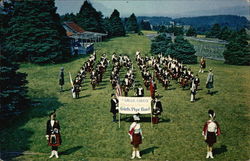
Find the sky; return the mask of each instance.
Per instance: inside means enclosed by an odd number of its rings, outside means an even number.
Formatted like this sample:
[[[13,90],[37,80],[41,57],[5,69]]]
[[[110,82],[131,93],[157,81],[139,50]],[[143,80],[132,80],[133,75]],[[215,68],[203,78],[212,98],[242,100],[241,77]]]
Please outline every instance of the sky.
[[[250,0],[88,0],[97,10],[102,12],[105,17],[109,17],[115,8],[120,12],[121,17],[127,17],[133,13],[137,16],[165,16],[174,18],[181,17],[203,16],[208,15],[218,15],[227,14],[245,16],[250,20]],[[58,8],[57,11],[60,15],[68,13],[75,13],[79,12],[81,6],[85,0],[55,0],[56,4]]]

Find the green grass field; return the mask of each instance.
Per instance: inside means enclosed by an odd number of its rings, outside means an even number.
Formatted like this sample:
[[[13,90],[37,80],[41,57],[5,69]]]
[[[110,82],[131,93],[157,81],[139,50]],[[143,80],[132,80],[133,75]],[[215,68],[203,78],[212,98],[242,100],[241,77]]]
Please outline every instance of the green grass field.
[[[22,161],[37,160],[57,160],[55,159],[48,159],[50,152],[45,136],[46,122],[49,119],[48,114],[57,108],[57,118],[60,122],[63,142],[59,148],[60,156],[58,160],[71,161],[122,161],[130,160],[132,148],[128,134],[128,129],[131,122],[128,121],[131,116],[122,115],[121,128],[118,128],[118,123],[112,123],[112,114],[109,112],[110,108],[110,94],[113,93],[109,80],[111,65],[105,75],[103,81],[96,90],[92,90],[89,79],[86,79],[83,85],[83,90],[80,94],[80,99],[73,99],[71,96],[68,71],[74,76],[88,57],[84,57],[62,64],[41,66],[29,64],[22,64],[20,71],[28,73],[29,89],[29,97],[36,103],[23,114],[14,121],[7,123],[8,127],[0,131],[1,145],[2,158],[6,157],[10,160],[18,160]],[[250,159],[250,130],[249,126],[250,108],[250,67],[226,65],[221,61],[207,60],[207,66],[214,69],[215,79],[215,88],[216,94],[212,96],[206,94],[205,83],[207,73],[200,74],[202,91],[200,89],[197,95],[198,101],[194,103],[190,103],[190,90],[183,90],[172,80],[171,85],[172,90],[165,91],[159,84],[158,91],[161,96],[164,111],[161,117],[163,121],[152,127],[149,120],[150,116],[144,116],[146,121],[141,123],[144,136],[143,144],[140,146],[142,157],[140,160],[148,161],[152,160],[159,161],[198,161],[205,160],[206,152],[206,145],[201,134],[203,125],[208,118],[207,113],[208,109],[214,109],[216,112],[217,120],[220,124],[222,133],[214,147],[214,160],[227,161],[244,161]],[[110,59],[113,52],[120,54],[128,54],[134,60],[135,51],[140,50],[143,55],[149,55],[150,47],[150,40],[144,36],[132,35],[124,37],[111,39],[95,45],[98,57],[103,53],[108,54]],[[65,91],[60,94],[58,83],[58,75],[61,65],[65,70]],[[31,155],[11,156],[5,152],[31,152],[36,154]],[[136,81],[142,81],[137,65],[133,64],[136,69]],[[194,65],[187,65],[196,73],[199,69],[199,64]],[[149,96],[149,91],[146,91],[146,96]],[[134,94],[130,91],[129,96]]]

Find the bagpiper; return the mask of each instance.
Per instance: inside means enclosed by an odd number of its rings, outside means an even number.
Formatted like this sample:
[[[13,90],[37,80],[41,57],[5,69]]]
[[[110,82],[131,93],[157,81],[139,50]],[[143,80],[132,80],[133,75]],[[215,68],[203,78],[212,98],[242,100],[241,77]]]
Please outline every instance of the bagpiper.
[[[50,116],[50,120],[47,121],[46,136],[46,137],[48,141],[48,145],[52,147],[52,149],[51,154],[49,158],[51,158],[55,155],[56,158],[59,158],[58,153],[58,146],[60,146],[62,142],[60,132],[60,125],[58,120],[56,120],[56,116],[55,111],[48,116]]]
[[[216,143],[217,139],[216,141],[217,135],[218,137],[221,133],[221,132],[218,122],[215,121],[215,112],[213,110],[209,110],[208,113],[210,119],[206,122],[203,128],[202,134],[204,137],[205,141],[207,144],[207,153],[206,158],[215,158],[213,157],[212,148],[214,143]]]
[[[142,132],[142,131],[140,123],[139,124],[140,119],[138,115],[134,115],[133,117],[134,121],[130,126],[129,131],[129,135],[131,140],[131,144],[133,145],[132,155],[131,159],[132,159],[136,158],[134,157],[141,158],[139,148],[139,146],[142,142],[142,137],[143,139]]]

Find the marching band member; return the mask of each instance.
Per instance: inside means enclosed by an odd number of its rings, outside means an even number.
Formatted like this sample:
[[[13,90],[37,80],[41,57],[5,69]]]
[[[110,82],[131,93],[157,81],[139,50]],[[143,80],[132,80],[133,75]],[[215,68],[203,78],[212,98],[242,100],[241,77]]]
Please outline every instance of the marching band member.
[[[194,81],[194,79],[191,84],[191,89],[190,87],[191,93],[191,97],[190,101],[193,102],[195,101],[196,89],[196,85]]]
[[[204,137],[205,141],[207,144],[207,154],[206,158],[213,158],[212,149],[213,144],[216,143],[216,137],[220,135],[221,133],[221,132],[218,122],[214,121],[215,117],[215,112],[213,110],[209,110],[208,113],[210,118],[205,124],[203,128],[203,130],[202,134]]]
[[[46,136],[46,137],[48,141],[48,145],[52,147],[52,151],[50,157],[48,158],[52,158],[55,155],[56,158],[59,158],[58,153],[58,146],[60,146],[62,142],[60,132],[60,128],[59,121],[56,120],[56,116],[55,111],[54,112],[50,114],[50,120],[47,121]]]
[[[63,90],[64,80],[64,69],[62,66],[59,74],[59,78],[60,92],[64,91]]]
[[[141,85],[140,83],[139,86],[136,91],[137,98],[138,97],[143,97],[144,95],[144,90]]]
[[[142,138],[143,138],[142,134],[142,130],[139,122],[140,119],[138,115],[134,115],[133,117],[134,121],[130,126],[129,130],[130,140],[131,138],[131,143],[133,146],[132,155],[131,159],[132,159],[136,158],[134,157],[141,158],[139,150],[139,146],[142,142]]]
[[[199,74],[200,72],[203,73],[206,67],[206,61],[204,57],[202,57],[200,61],[200,67]]]
[[[153,100],[153,111],[152,112],[153,116],[152,120],[153,124],[158,124],[159,122],[159,117],[157,116],[161,115],[162,111],[163,113],[162,105],[161,101],[156,98]]]
[[[116,115],[118,112],[118,100],[115,95],[116,94],[111,94],[112,99],[111,100],[111,105],[110,112],[113,113],[113,122],[114,122],[118,121],[116,119]]]
[[[208,90],[208,94],[212,94],[210,92],[210,88],[211,90],[213,88],[214,78],[214,74],[212,73],[212,69],[210,69],[208,74],[206,83],[206,87]]]

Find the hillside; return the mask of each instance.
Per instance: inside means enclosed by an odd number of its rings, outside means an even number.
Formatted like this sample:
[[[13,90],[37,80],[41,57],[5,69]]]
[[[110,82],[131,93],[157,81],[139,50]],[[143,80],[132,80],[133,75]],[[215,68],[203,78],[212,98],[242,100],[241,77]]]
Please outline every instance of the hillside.
[[[15,121],[10,122],[6,128],[0,131],[1,145],[1,158],[18,161],[28,161],[35,160],[41,161],[48,160],[50,149],[47,145],[45,134],[46,121],[49,119],[48,114],[57,108],[57,117],[61,125],[61,131],[63,142],[59,148],[60,160],[71,161],[126,161],[130,160],[131,152],[132,147],[129,142],[128,130],[130,123],[131,115],[122,115],[121,128],[118,128],[118,124],[112,122],[112,114],[109,112],[110,108],[110,95],[113,91],[109,82],[109,78],[112,66],[109,66],[102,83],[97,88],[97,90],[92,90],[89,79],[89,73],[83,85],[83,89],[80,94],[80,99],[73,99],[71,95],[68,71],[74,75],[78,72],[82,64],[87,60],[87,56],[83,56],[70,62],[56,65],[46,65],[42,66],[22,63],[20,71],[28,74],[28,78],[29,97],[36,103]],[[207,68],[213,68],[215,76],[215,94],[212,96],[206,94],[205,83],[207,72],[200,75],[201,85],[197,95],[198,101],[194,103],[190,103],[190,91],[181,89],[175,81],[171,81],[171,90],[164,90],[158,83],[158,91],[160,94],[163,107],[162,121],[158,124],[150,127],[150,116],[145,115],[141,124],[144,136],[143,143],[140,148],[143,160],[147,161],[154,160],[161,161],[165,160],[182,161],[205,160],[206,150],[206,145],[201,134],[202,129],[204,122],[208,119],[207,110],[213,108],[216,112],[216,118],[222,128],[222,133],[214,147],[214,160],[249,160],[250,142],[249,128],[250,118],[249,102],[250,80],[249,67],[245,66],[238,66],[226,65],[221,61],[216,61],[207,59]],[[135,69],[137,83],[142,82],[141,74],[134,60],[136,51],[140,50],[143,55],[149,55],[150,47],[150,41],[146,36],[128,35],[125,37],[115,38],[96,44],[97,55],[99,60],[101,54],[106,53],[110,59],[113,52],[120,54],[127,54],[132,58]],[[58,74],[61,66],[65,68],[65,91],[60,94],[58,83]],[[30,155],[15,156],[11,153],[6,152],[30,152]],[[199,64],[188,65],[196,74],[199,69]],[[128,96],[133,96],[134,94],[131,89]],[[149,91],[146,91],[146,96],[149,96]],[[126,73],[123,69],[122,74]]]

